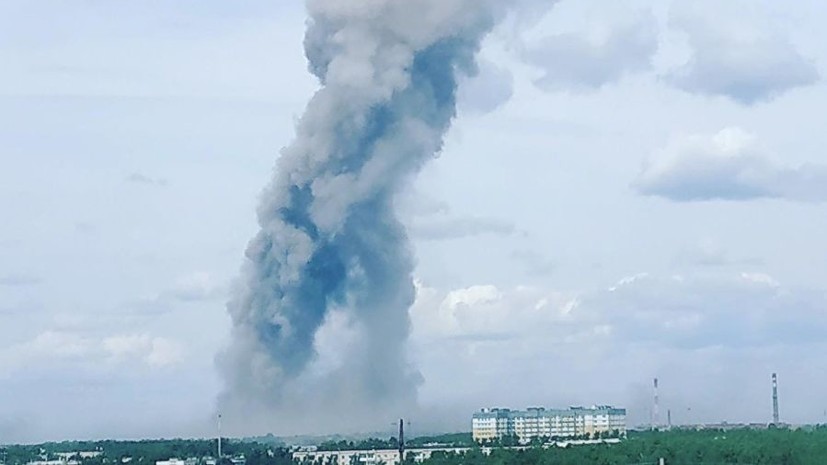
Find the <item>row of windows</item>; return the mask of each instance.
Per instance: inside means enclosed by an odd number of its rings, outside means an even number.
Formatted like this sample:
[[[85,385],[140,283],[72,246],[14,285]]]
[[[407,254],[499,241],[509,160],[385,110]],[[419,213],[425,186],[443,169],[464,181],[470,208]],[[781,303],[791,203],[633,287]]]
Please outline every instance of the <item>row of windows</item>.
[[[511,434],[515,434],[523,439],[540,436],[574,436],[585,433],[602,432],[608,432],[614,430],[625,431],[625,416],[619,415],[581,415],[574,416],[558,416],[497,418],[472,418],[473,435],[476,440],[491,439],[496,437]]]
[[[471,418],[475,421],[486,422],[499,422],[522,421],[542,421],[550,419],[584,419],[586,418],[597,421],[606,421],[615,418],[624,418],[626,415],[599,416],[586,414],[570,415],[558,415],[549,414],[541,416],[516,416],[492,418],[490,417],[480,417],[475,415]]]

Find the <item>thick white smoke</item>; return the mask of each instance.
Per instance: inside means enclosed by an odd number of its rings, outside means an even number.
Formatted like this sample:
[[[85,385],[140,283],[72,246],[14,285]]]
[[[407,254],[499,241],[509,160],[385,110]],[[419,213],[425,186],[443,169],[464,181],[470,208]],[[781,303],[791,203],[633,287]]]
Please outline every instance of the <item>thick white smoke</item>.
[[[295,141],[281,152],[273,180],[264,193],[258,212],[260,231],[247,248],[241,286],[228,306],[233,322],[231,346],[217,360],[226,385],[218,407],[239,429],[244,425],[283,432],[299,429],[354,429],[381,426],[414,406],[420,377],[405,353],[410,327],[408,310],[414,299],[413,262],[405,230],[394,214],[394,196],[420,167],[442,149],[443,137],[455,114],[457,76],[475,72],[475,56],[483,38],[505,12],[506,0],[307,0],[309,19],[305,47],[310,69],[322,84],[299,122]],[[309,370],[316,356],[316,337],[322,324],[334,314],[345,314],[356,334],[352,344],[341,348],[343,361],[336,369],[320,375]]]

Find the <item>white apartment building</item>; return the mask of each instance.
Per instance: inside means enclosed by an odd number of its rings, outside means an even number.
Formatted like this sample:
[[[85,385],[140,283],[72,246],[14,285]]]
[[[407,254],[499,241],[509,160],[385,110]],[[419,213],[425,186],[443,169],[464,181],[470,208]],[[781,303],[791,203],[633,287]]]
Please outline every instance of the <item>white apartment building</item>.
[[[513,435],[517,436],[521,442],[526,442],[535,437],[560,438],[569,438],[598,433],[615,433],[620,436],[625,436],[626,432],[625,418],[626,414],[625,409],[604,405],[588,407],[572,407],[565,409],[529,408],[523,411],[496,408],[484,409],[472,415],[472,434],[475,441],[486,441]]]
[[[492,409],[482,409],[480,413],[475,413],[472,418],[472,433],[474,441],[479,441],[490,440],[513,434],[513,422],[510,416],[512,412],[508,409],[504,409],[494,408]]]

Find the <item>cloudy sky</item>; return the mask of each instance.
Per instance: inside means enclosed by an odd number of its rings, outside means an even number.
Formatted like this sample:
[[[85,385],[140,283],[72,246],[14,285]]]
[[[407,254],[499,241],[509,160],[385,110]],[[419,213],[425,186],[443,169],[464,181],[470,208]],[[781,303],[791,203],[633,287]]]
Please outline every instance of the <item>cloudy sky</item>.
[[[470,413],[479,407],[611,403],[627,407],[631,424],[650,422],[651,378],[660,377],[662,411],[671,408],[675,422],[770,420],[770,372],[779,372],[782,420],[793,422],[827,422],[827,239],[827,134],[823,129],[827,43],[822,22],[827,5],[806,0],[790,3],[768,1],[695,2],[562,0],[550,9],[531,10],[503,25],[485,42],[479,76],[463,83],[459,114],[444,150],[399,199],[398,206],[416,247],[418,291],[409,353],[423,377],[413,430],[468,428]],[[301,1],[146,0],[141,2],[0,0],[0,386],[0,442],[92,437],[190,436],[207,434],[220,383],[213,356],[227,344],[230,322],[224,308],[247,242],[254,235],[257,198],[317,83],[307,73],[302,47],[305,14]],[[318,336],[319,363],[335,363],[343,322],[331,321]]]

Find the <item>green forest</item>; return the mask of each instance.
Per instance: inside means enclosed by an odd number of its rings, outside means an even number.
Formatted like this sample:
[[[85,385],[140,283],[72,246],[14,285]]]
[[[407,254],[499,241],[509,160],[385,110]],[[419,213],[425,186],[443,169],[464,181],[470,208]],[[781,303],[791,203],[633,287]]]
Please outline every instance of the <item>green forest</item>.
[[[616,444],[603,444],[562,447],[545,447],[538,445],[519,449],[502,447],[487,449],[475,446],[463,454],[434,453],[424,465],[611,465],[656,464],[661,457],[667,465],[820,465],[827,464],[827,426],[809,429],[724,430],[676,430],[665,432],[630,432],[628,438]],[[56,459],[56,453],[78,451],[101,451],[101,456],[79,460],[81,465],[154,465],[155,461],[173,458],[203,458],[215,455],[216,440],[176,440],[65,442],[34,445],[12,445],[0,447],[0,461],[8,465],[23,465],[32,461]],[[225,440],[224,451],[228,457],[244,457],[247,465],[292,465],[290,448],[275,441],[247,440]],[[468,443],[468,433],[415,438],[407,442],[408,447],[433,446],[437,443],[455,446]],[[336,449],[363,446],[370,448],[383,448],[397,445],[395,439],[385,440],[374,439],[352,443],[348,442],[328,443],[326,449]],[[231,465],[229,459],[220,465]]]
[[[461,456],[436,453],[425,464],[432,465],[603,465],[656,464],[661,457],[667,465],[724,465],[728,464],[759,465],[827,465],[827,428],[819,427],[809,430],[799,429],[795,430],[781,429],[755,430],[744,429],[723,431],[719,430],[675,430],[667,432],[630,432],[628,438],[617,444],[608,444],[561,447],[532,447],[521,450],[505,448],[494,448],[489,456],[483,454],[481,449],[474,449]]]
[[[174,458],[198,458],[200,463],[202,458],[216,456],[217,440],[170,439],[166,440],[117,441],[112,440],[98,441],[77,441],[57,442],[34,445],[12,445],[0,447],[0,461],[8,465],[23,465],[33,461],[56,460],[58,453],[86,451],[101,451],[102,455],[92,458],[78,459],[81,465],[154,465],[156,461]],[[290,451],[284,447],[257,441],[223,440],[223,454],[229,457],[244,456],[247,465],[283,465],[292,463]],[[230,465],[226,462],[219,465]]]

